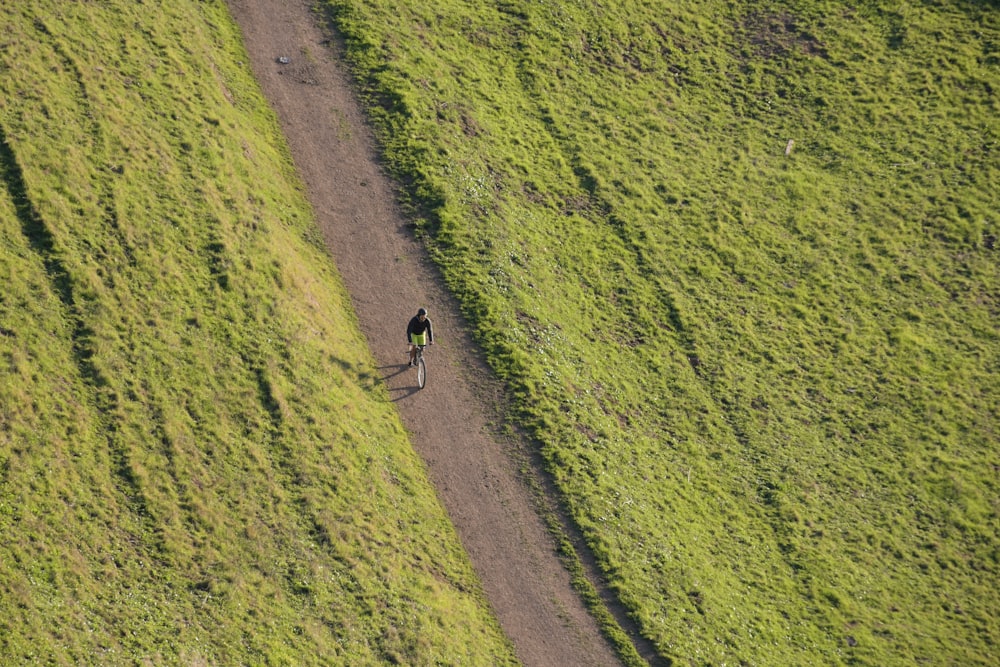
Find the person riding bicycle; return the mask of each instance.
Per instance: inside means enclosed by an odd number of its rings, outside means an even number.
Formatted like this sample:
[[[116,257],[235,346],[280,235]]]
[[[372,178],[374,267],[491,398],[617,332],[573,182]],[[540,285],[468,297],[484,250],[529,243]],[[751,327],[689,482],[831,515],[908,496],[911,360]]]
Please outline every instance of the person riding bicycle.
[[[415,364],[416,358],[417,347],[426,345],[433,344],[433,334],[431,321],[427,317],[427,310],[421,306],[418,310],[416,315],[409,321],[406,331],[408,344],[409,364],[411,367]]]

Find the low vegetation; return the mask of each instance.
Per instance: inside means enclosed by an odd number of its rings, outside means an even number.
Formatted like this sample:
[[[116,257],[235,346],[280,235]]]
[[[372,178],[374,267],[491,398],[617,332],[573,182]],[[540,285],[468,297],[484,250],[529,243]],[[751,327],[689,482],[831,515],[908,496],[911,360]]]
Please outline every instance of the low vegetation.
[[[0,662],[6,665],[148,665],[513,664],[512,650],[493,619],[470,565],[379,380],[334,266],[325,252],[275,119],[262,98],[224,2],[41,1],[0,6],[0,315]]]
[[[513,420],[533,434],[566,505],[623,604],[664,658],[677,664],[990,665],[997,663],[1000,563],[1000,311],[998,109],[1000,18],[991,3],[681,2],[405,2],[321,0],[341,35],[389,167],[403,184],[410,212],[510,395]],[[514,660],[376,374],[334,267],[324,252],[279,131],[253,80],[224,2],[39,2],[0,7],[0,273],[0,658],[15,664],[507,664]]]
[[[567,505],[618,595],[662,655],[678,664],[995,665],[1000,637],[1000,445],[999,247],[1000,17],[992,3],[703,2],[453,2],[323,1],[341,35],[390,168],[405,187],[407,206],[513,400],[512,418],[533,433]]]

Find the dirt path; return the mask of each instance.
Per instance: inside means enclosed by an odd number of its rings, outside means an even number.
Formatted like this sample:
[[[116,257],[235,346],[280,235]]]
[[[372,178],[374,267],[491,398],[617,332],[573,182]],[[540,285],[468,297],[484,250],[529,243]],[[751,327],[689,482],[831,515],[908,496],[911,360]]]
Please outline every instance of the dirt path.
[[[571,586],[570,578],[555,554],[555,545],[532,506],[531,496],[518,479],[516,467],[500,442],[489,431],[490,399],[497,395],[483,364],[475,356],[463,322],[421,247],[414,241],[395,205],[393,187],[378,169],[373,143],[336,52],[319,26],[323,19],[309,10],[309,0],[229,0],[230,9],[241,26],[255,73],[280,120],[327,243],[351,295],[363,331],[380,366],[386,384],[471,559],[500,622],[523,664],[571,666],[620,664]],[[428,306],[439,344],[428,350],[429,380],[425,390],[415,390],[415,374],[405,366],[405,323],[420,304]]]

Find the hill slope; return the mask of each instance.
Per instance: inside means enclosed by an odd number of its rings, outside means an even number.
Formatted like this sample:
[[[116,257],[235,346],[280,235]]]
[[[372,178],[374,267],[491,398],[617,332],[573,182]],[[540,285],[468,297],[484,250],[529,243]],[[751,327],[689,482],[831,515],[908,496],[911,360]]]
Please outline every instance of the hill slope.
[[[516,421],[532,430],[575,517],[619,594],[663,655],[694,664],[991,664],[996,662],[1000,529],[998,499],[1000,372],[998,224],[998,16],[993,3],[870,3],[858,9],[835,2],[366,2],[327,0],[360,79],[388,161],[406,188],[417,224],[511,394]]]
[[[28,3],[0,8],[5,30],[0,66],[0,376],[0,656],[10,664],[378,664],[507,664],[515,661],[381,384],[338,276],[321,245],[277,125],[260,95],[223,3]]]

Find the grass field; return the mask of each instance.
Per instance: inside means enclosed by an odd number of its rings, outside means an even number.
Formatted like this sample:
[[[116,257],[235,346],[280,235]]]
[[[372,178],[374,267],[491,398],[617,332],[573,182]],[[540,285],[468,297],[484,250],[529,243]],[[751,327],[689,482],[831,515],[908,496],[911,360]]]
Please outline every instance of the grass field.
[[[679,665],[995,665],[1000,641],[1000,218],[1000,15],[994,2],[610,2],[321,0],[340,31],[389,168],[403,185],[408,210],[511,396],[511,422],[531,432],[572,515],[622,602],[665,659]],[[0,659],[13,664],[509,664],[515,661],[385,393],[279,135],[222,2],[37,2],[0,7],[0,276]]]
[[[1000,152],[1000,16],[995,3],[683,2],[368,2],[324,0],[341,33],[390,167],[403,185],[412,216],[515,402],[511,418],[532,432],[564,497],[615,590],[662,655],[679,664],[996,665],[1000,638],[1000,444],[1000,248]]]
[[[255,82],[224,2],[57,2],[4,3],[0,15],[0,304],[0,663],[7,665],[211,665],[514,664],[513,652],[492,616],[467,559],[381,384],[337,273],[323,247],[276,121]]]

